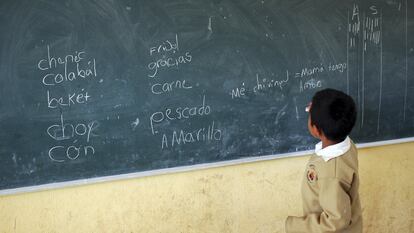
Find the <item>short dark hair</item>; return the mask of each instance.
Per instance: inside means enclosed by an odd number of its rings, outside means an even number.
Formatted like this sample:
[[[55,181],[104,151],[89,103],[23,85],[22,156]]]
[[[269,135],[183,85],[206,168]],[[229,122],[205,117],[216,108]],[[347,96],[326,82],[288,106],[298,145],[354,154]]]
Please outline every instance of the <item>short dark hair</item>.
[[[312,99],[312,105],[310,110],[311,124],[315,126],[319,130],[330,140],[337,142],[343,141],[350,133],[355,124],[357,114],[354,100],[348,95],[338,90],[328,88],[317,92]]]

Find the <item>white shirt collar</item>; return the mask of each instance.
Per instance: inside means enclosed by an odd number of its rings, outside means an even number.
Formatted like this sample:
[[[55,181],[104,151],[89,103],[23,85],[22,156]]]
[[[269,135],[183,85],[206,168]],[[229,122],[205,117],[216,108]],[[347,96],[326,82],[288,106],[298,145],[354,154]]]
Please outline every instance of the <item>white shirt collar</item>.
[[[319,156],[321,156],[324,160],[326,162],[343,154],[348,151],[351,147],[351,142],[349,137],[345,137],[347,138],[343,141],[339,143],[326,147],[322,149],[322,142],[317,143],[315,146],[315,153]]]

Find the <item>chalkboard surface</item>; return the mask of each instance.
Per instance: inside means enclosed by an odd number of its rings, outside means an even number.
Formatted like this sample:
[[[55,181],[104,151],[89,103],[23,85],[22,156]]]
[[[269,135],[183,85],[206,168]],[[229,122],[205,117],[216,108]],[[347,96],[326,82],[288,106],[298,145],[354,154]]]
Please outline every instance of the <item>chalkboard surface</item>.
[[[76,0],[58,1],[2,0],[0,7],[0,190],[98,177],[233,160],[257,156],[274,155],[311,149],[316,141],[308,134],[305,107],[315,92],[326,87],[337,88],[353,96],[358,106],[358,122],[351,136],[357,142],[373,142],[414,136],[414,5],[405,0],[362,1],[326,0],[257,0],[154,0],[150,1],[114,0],[86,1]]]

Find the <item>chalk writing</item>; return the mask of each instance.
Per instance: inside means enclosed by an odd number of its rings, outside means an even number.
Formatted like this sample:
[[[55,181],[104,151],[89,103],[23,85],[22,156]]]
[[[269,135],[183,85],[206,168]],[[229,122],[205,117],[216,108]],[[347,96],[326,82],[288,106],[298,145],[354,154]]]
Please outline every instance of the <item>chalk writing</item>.
[[[148,64],[147,67],[150,72],[147,77],[153,78],[156,77],[160,69],[167,69],[173,67],[178,68],[182,64],[190,63],[192,61],[192,57],[191,53],[187,51],[180,55],[176,55],[179,51],[178,39],[178,35],[175,36],[175,42],[171,42],[169,39],[158,45],[150,48],[149,51],[150,56],[159,55],[163,55],[159,58],[157,58]]]
[[[320,88],[322,87],[322,82],[320,80],[316,80],[313,78],[304,82],[301,79],[300,82],[300,92],[302,92],[306,90]]]
[[[47,71],[48,73],[44,75],[42,81],[43,85],[49,86],[53,86],[65,82],[71,82],[80,78],[84,79],[97,76],[96,61],[95,59],[86,60],[86,52],[75,52],[75,55],[66,55],[64,58],[52,56],[50,50],[49,46],[47,46],[47,59],[41,59],[38,63],[38,68],[43,71]],[[52,71],[52,70],[60,67],[63,66],[64,72],[62,73]],[[69,66],[75,66],[72,71]]]
[[[163,133],[162,137],[161,146],[162,149],[175,146],[189,144],[198,142],[219,141],[222,139],[222,130],[215,128],[215,123],[214,121],[206,127],[205,127],[190,131],[186,131],[182,130],[174,131],[170,134]]]
[[[259,74],[256,74],[256,84],[253,88],[253,92],[255,93],[266,90],[267,89],[276,88],[280,88],[278,89],[283,90],[283,88],[289,81],[289,74],[287,70],[286,74],[286,78],[283,80],[277,80],[264,78],[260,79],[259,76]]]
[[[77,142],[77,138],[84,137],[86,143],[89,143],[92,136],[98,136],[96,132],[99,126],[99,121],[93,121],[86,123],[65,123],[63,114],[61,114],[59,123],[49,126],[46,131],[49,136],[56,141],[70,140],[75,139],[73,143]],[[85,155],[91,154],[95,154],[95,148],[91,145],[77,145],[79,146],[71,145],[69,146],[55,145],[48,150],[48,155],[51,160],[55,162],[64,162],[68,160],[76,160],[81,154]]]
[[[94,147],[89,145],[85,146],[81,145],[77,146],[72,145],[67,147],[63,146],[53,146],[53,147],[49,149],[48,154],[49,157],[52,161],[57,162],[64,162],[70,160],[76,160],[81,155],[82,155],[86,156],[91,154],[95,154],[95,150]]]
[[[358,35],[361,29],[361,24],[359,7],[356,3],[355,5],[354,3],[351,17],[348,23],[348,33],[350,34],[349,37],[349,47],[352,48],[356,46],[356,41],[358,37]]]
[[[328,69],[328,71],[337,71],[341,73],[345,71],[344,70],[348,69],[347,68],[347,63],[340,63],[338,64],[329,64]]]
[[[376,7],[377,6],[371,6],[369,11],[369,15],[365,16],[364,20],[363,31],[363,47],[365,52],[367,49],[367,44],[370,43],[377,45],[379,45],[381,36],[380,19],[380,15]]]
[[[185,81],[187,80],[177,80],[175,81],[162,83],[156,83],[152,85],[151,86],[151,92],[156,95],[164,94],[165,93],[172,92],[173,90],[182,89],[192,89],[192,86]]]
[[[86,138],[86,142],[89,142],[91,136],[97,136],[94,132],[96,131],[99,126],[99,122],[97,121],[92,121],[88,123],[79,123],[75,124],[67,123],[64,120],[63,114],[61,114],[60,117],[60,122],[57,124],[52,125],[48,127],[46,131],[49,136],[56,141],[67,140],[71,139],[76,136],[85,136]]]
[[[373,43],[371,44],[379,45],[382,34],[381,30],[380,21],[381,13],[375,5],[370,5],[365,14],[365,10],[361,15],[358,4],[354,4],[351,18],[348,22],[348,31],[349,39],[348,37],[349,48],[355,48],[357,40],[360,33],[362,33],[363,49],[365,52],[367,49],[368,42]]]
[[[246,88],[244,87],[245,85],[245,83],[242,83],[242,87],[238,87],[234,89],[232,89],[230,94],[232,98],[232,99],[237,98],[239,98],[246,95]]]
[[[87,93],[89,92],[83,90],[82,88],[82,93],[78,93],[74,92],[70,94],[61,95],[58,97],[52,97],[51,91],[47,90],[47,98],[48,108],[55,108],[63,106],[69,106],[77,104],[86,104],[91,96]]]
[[[86,156],[95,154],[95,148],[90,143],[91,137],[97,136],[96,131],[99,126],[99,121],[91,121],[87,123],[71,123],[65,122],[62,107],[72,107],[76,105],[89,103],[91,96],[88,91],[83,88],[79,91],[73,91],[69,93],[63,93],[52,89],[65,82],[72,82],[79,79],[93,78],[97,76],[96,61],[94,58],[89,58],[85,51],[75,52],[61,57],[53,55],[50,46],[47,44],[47,57],[39,60],[37,63],[37,68],[45,73],[41,80],[42,84],[47,87],[46,93],[47,103],[47,108],[51,110],[56,109],[60,109],[60,122],[49,126],[46,130],[46,134],[55,141],[62,143],[65,142],[65,145],[53,145],[48,151],[48,155],[51,160],[55,162],[64,162],[78,159],[82,155]],[[83,138],[86,143],[79,143],[78,140]],[[100,78],[99,83],[104,81]]]
[[[243,82],[241,86],[233,89],[230,92],[232,99],[244,97],[245,96],[249,93],[253,94],[257,94],[276,88],[282,90],[288,84],[289,80],[289,74],[287,70],[285,79],[281,80],[278,80],[266,78],[260,78],[259,74],[256,74],[255,81],[253,87],[248,86]]]
[[[81,51],[81,52],[76,51],[74,54],[70,54],[63,57],[65,58],[51,56],[49,44],[48,46],[47,44],[47,59],[43,59],[39,60],[38,64],[38,68],[43,71],[58,67],[58,65],[64,65],[69,63],[70,62],[74,63],[72,62],[78,63],[84,59],[85,52]]]
[[[299,78],[311,76],[316,74],[321,73],[325,71],[325,69],[321,64],[320,66],[309,68],[303,68],[301,72],[299,72],[295,73],[295,78]]]
[[[174,53],[179,51],[178,37],[177,33],[175,37],[175,42],[170,42],[170,40],[167,40],[161,43],[161,44],[154,47],[151,47],[149,53],[150,51],[150,56],[151,56],[157,53],[170,52],[170,51],[174,52]]]
[[[148,69],[153,72],[147,75],[152,78],[156,76],[160,68],[164,68],[177,67],[181,64],[184,64],[189,63],[192,61],[192,57],[190,53],[191,52],[187,52],[183,55],[173,58],[175,57],[167,57],[161,58],[148,64]]]
[[[299,91],[302,92],[309,90],[318,88],[322,88],[322,81],[318,79],[318,75],[323,74],[321,73],[334,72],[343,73],[347,68],[347,63],[346,62],[342,63],[337,63],[333,64],[331,63],[325,67],[322,63],[321,65],[309,68],[302,68],[301,72],[296,72],[295,74],[295,78],[299,78],[300,79],[299,84]],[[306,78],[310,78],[308,79],[306,81]]]
[[[150,124],[151,130],[153,135],[157,133],[159,132],[155,129],[155,124],[159,124],[165,120],[174,121],[174,120],[189,119],[196,116],[205,116],[210,114],[211,112],[211,107],[208,105],[206,105],[206,99],[204,95],[203,98],[201,106],[196,106],[190,107],[186,106],[184,107],[170,108],[166,108],[165,111],[159,111],[152,114],[151,113],[150,120]]]
[[[342,73],[346,71],[348,67],[347,62],[341,63],[330,63],[326,65],[321,64],[317,66],[307,67],[303,68],[298,72],[294,72],[293,74],[287,69],[283,79],[270,78],[266,77],[260,77],[259,74],[256,74],[254,85],[249,87],[247,83],[243,82],[241,85],[230,90],[229,94],[232,99],[237,99],[242,97],[247,98],[248,94],[256,94],[263,93],[268,90],[277,89],[281,91],[292,81],[291,77],[294,77],[294,79],[299,79],[299,91],[302,92],[313,89],[320,88],[323,86],[321,81],[318,76],[324,73]]]

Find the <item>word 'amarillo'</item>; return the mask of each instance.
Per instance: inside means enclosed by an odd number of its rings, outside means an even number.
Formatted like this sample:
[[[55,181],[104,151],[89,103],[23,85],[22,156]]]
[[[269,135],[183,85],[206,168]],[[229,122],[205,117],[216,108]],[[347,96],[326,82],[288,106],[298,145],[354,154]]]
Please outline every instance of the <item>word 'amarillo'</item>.
[[[213,121],[209,126],[205,127],[195,130],[188,132],[181,130],[179,132],[175,131],[174,130],[169,138],[165,132],[162,137],[162,141],[161,145],[162,149],[167,148],[170,146],[173,147],[176,145],[178,145],[199,142],[206,142],[215,140],[216,141],[220,141],[222,137],[222,131],[219,129],[215,128],[215,122]]]

